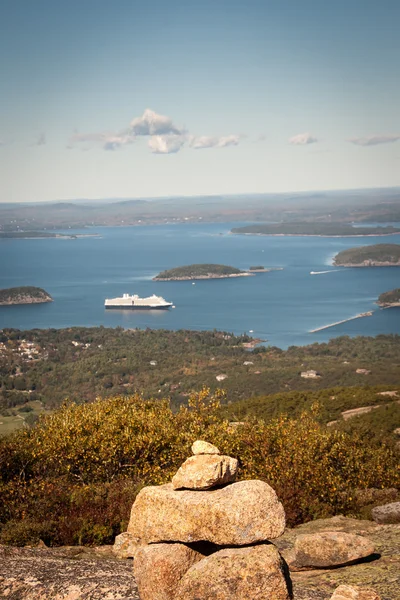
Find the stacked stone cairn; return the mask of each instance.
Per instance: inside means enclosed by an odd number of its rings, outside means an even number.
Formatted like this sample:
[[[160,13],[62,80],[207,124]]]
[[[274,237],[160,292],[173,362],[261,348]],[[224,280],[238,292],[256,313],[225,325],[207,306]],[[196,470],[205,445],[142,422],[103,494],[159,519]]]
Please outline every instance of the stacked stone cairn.
[[[217,447],[203,441],[196,441],[192,447],[193,455],[185,461],[169,484],[146,487],[139,493],[132,508],[127,534],[138,543],[134,556],[134,572],[141,600],[288,600],[292,597],[290,577],[285,561],[271,541],[283,534],[285,526],[284,510],[274,490],[267,484],[259,480],[235,481],[238,469],[238,461],[231,457],[221,455]]]

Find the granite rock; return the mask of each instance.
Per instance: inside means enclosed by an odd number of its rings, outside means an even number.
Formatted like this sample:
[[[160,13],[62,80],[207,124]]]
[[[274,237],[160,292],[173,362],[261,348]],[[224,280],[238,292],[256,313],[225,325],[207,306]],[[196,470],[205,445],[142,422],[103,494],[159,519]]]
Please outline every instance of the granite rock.
[[[288,600],[292,597],[290,580],[284,562],[274,545],[260,544],[252,547],[223,549],[203,559],[190,568],[180,581],[176,591],[176,600],[262,600],[267,598],[275,600]]]
[[[197,490],[205,490],[217,486],[233,482],[235,480],[238,468],[238,461],[232,457],[213,454],[202,454],[189,457],[183,464],[172,479],[172,484],[175,490],[183,488]]]
[[[196,440],[193,444],[191,448],[193,455],[209,454],[216,455],[220,454],[220,452],[218,448],[212,444],[205,441],[200,440]]]
[[[375,550],[374,545],[370,540],[362,536],[354,534],[335,531],[326,531],[321,533],[309,534],[301,534],[297,536],[293,550],[289,553],[285,555],[291,570],[299,569],[324,568],[334,567],[353,563],[373,554]]]
[[[395,524],[400,523],[400,501],[391,503],[379,506],[372,509],[372,517],[374,521],[380,524]]]
[[[285,529],[285,515],[283,507],[273,489],[266,483],[256,480],[248,480],[235,483],[219,489],[202,491],[182,490],[174,490],[172,484],[145,487],[140,491],[132,508],[128,532],[143,543],[152,543],[170,541],[188,543],[198,541],[206,541],[221,545],[246,545],[279,537]]]
[[[141,600],[174,600],[177,586],[180,580],[190,567],[191,567],[205,556],[183,544],[178,543],[166,544],[161,544],[144,545],[136,551],[134,562],[134,574],[140,595]]]
[[[340,585],[334,592],[332,596],[331,595],[331,600],[381,600],[380,596],[374,591],[368,588],[363,588],[358,586],[348,585]]]

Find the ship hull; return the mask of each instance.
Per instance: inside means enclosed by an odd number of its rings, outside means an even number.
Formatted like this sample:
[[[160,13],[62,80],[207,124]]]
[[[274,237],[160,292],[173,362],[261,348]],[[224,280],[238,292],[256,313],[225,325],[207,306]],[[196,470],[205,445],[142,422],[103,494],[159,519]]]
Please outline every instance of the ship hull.
[[[105,309],[110,310],[143,310],[167,310],[172,307],[170,305],[164,306],[142,306],[134,305],[130,306],[124,305],[107,305],[106,304]]]

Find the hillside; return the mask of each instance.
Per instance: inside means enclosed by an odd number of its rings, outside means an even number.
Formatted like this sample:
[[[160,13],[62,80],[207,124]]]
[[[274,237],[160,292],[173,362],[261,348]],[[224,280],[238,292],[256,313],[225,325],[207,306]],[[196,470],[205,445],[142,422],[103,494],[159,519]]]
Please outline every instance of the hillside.
[[[355,267],[397,266],[400,266],[400,244],[374,244],[376,245],[365,246],[347,249],[340,252],[334,257],[333,262],[334,266]]]
[[[153,278],[154,281],[179,280],[210,279],[231,277],[247,275],[247,273],[230,266],[217,264],[193,264],[191,265],[183,266],[163,271]]]
[[[51,302],[54,300],[52,298],[47,292],[41,288],[30,286],[23,286],[14,288],[2,289],[0,291],[0,305],[29,304]]]
[[[57,330],[3,330],[0,334],[0,407],[1,419],[0,432],[33,420],[38,413],[56,408],[67,398],[81,403],[117,395],[124,395],[140,392],[146,397],[170,397],[174,407],[186,402],[190,392],[206,385],[213,390],[222,387],[226,390],[230,401],[243,400],[285,392],[329,389],[338,386],[400,386],[400,337],[396,335],[350,338],[343,336],[322,344],[314,344],[304,347],[291,347],[286,351],[273,347],[258,346],[251,352],[254,342],[248,335],[236,336],[226,332],[210,331],[127,330],[99,327],[95,328],[73,328]],[[301,372],[316,370],[321,376],[313,379],[301,377]],[[368,375],[356,372],[359,368],[371,371]]]
[[[387,307],[396,306],[400,306],[400,288],[399,288],[380,294],[377,302],[380,306]]]
[[[236,234],[259,235],[276,235],[299,236],[343,237],[349,236],[354,237],[377,235],[389,235],[400,232],[400,229],[390,226],[384,226],[356,228],[351,225],[341,223],[305,222],[297,223],[294,222],[290,223],[258,224],[231,229],[231,233]]]

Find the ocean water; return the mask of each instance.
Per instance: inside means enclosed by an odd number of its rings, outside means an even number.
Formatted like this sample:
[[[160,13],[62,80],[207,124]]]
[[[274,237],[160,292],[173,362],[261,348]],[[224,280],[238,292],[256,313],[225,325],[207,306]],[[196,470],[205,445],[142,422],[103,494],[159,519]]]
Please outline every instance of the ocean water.
[[[251,331],[253,335],[282,348],[319,342],[341,335],[376,335],[382,333],[400,333],[400,308],[380,309],[375,302],[380,293],[400,286],[400,268],[336,268],[331,266],[332,257],[338,252],[349,247],[380,243],[400,243],[400,236],[339,238],[253,236],[238,236],[228,233],[234,224],[192,224],[93,229],[101,236],[72,240],[54,239],[0,240],[0,288],[27,285],[41,286],[53,296],[54,302],[49,304],[0,307],[0,328],[9,327],[22,329],[104,325],[108,327],[186,329],[208,330],[216,328],[238,334]],[[153,282],[152,277],[162,270],[191,263],[222,263],[245,269],[252,265],[261,265],[283,269],[249,277],[191,282]],[[174,303],[176,308],[168,311],[105,311],[104,299],[119,296],[125,292],[147,296],[155,293]],[[316,333],[311,330],[372,310],[373,316],[350,321]],[[318,275],[310,275],[310,271],[326,271]]]

